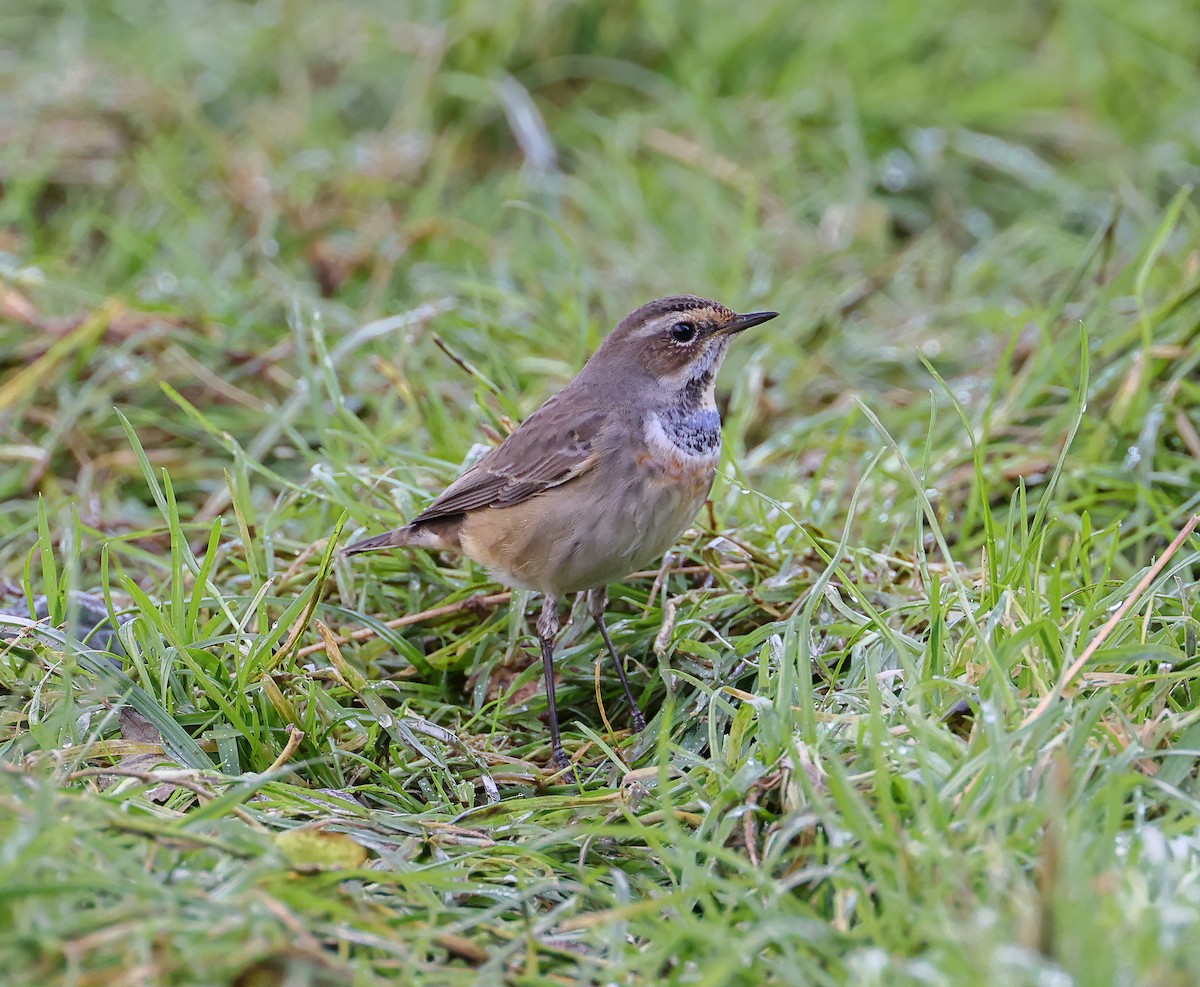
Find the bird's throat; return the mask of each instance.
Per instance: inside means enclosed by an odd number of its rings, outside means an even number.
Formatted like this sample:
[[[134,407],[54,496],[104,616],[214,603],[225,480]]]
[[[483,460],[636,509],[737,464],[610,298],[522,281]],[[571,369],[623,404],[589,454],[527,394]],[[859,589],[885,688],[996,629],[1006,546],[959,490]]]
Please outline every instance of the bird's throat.
[[[678,406],[662,409],[656,415],[657,428],[652,430],[657,438],[670,444],[676,452],[695,458],[715,458],[719,455],[721,443],[720,416],[715,406]]]

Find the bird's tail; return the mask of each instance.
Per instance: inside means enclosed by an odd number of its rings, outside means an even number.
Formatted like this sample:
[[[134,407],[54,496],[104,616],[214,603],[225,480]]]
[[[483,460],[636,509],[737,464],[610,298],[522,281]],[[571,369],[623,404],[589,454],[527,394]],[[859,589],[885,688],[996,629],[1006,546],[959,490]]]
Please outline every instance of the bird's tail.
[[[348,545],[341,551],[346,555],[354,555],[366,552],[391,548],[412,547],[440,550],[454,550],[458,548],[457,539],[446,538],[450,532],[441,530],[440,526],[421,524],[410,524]]]

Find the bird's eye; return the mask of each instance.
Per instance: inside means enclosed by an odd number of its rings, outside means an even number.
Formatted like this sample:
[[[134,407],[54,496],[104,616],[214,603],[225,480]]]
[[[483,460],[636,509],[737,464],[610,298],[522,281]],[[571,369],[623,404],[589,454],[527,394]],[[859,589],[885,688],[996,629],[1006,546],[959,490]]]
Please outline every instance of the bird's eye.
[[[689,343],[695,338],[697,330],[694,324],[687,322],[681,322],[674,324],[671,328],[670,333],[674,341],[681,343]]]

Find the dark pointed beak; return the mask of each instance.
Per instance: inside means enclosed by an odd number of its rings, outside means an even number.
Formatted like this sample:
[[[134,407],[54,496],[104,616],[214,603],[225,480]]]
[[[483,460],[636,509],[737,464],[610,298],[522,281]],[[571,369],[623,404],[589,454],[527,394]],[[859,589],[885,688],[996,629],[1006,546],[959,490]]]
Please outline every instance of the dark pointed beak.
[[[764,311],[738,315],[729,323],[720,330],[720,334],[736,334],[752,327],[776,318],[780,313],[771,311]]]

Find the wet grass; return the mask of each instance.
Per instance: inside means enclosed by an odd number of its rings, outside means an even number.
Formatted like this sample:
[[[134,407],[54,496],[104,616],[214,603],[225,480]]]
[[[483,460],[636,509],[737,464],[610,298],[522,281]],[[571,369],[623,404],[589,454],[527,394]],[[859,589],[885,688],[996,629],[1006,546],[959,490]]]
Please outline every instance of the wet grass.
[[[1193,984],[1200,974],[1197,640],[1200,624],[1200,215],[1197,211],[1200,23],[1180,0],[1144,4],[796,6],[540,5],[435,5],[419,13],[370,4],[38,4],[0,12],[0,622],[0,959],[11,984],[674,983]],[[348,561],[334,545],[410,517],[474,454],[570,378],[610,326],[642,300],[686,290],[785,315],[739,342],[722,377],[727,453],[712,502],[661,568],[613,588],[610,624],[652,723],[640,738],[584,612],[576,608],[561,639],[559,698],[581,785],[552,779],[529,602],[462,561],[415,552]]]

